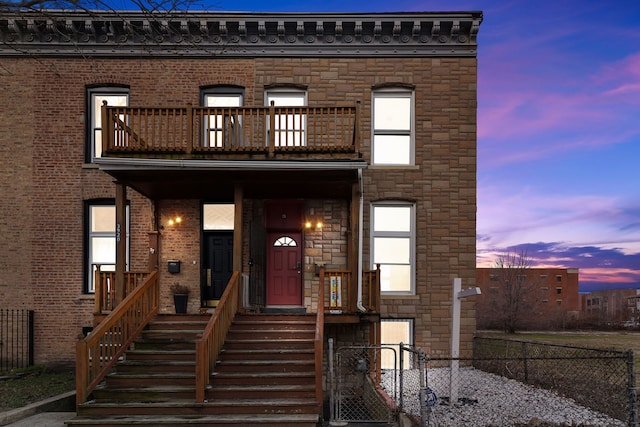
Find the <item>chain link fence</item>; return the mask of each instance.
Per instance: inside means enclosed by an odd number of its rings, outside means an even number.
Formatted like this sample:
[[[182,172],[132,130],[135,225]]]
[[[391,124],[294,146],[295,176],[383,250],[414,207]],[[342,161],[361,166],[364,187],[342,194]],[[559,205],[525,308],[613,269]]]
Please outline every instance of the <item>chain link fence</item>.
[[[340,347],[334,350],[331,338],[329,344],[330,413],[330,420],[333,425],[344,425],[348,422],[390,422],[394,420],[396,414],[393,408],[393,400],[397,390],[397,382],[391,381],[388,385],[387,395],[380,393],[379,385],[381,374],[380,365],[387,364],[395,365],[397,357],[396,351],[393,347],[377,346],[350,346]]]
[[[394,385],[398,388],[394,400],[399,410],[412,416],[423,426],[437,427],[456,426],[596,426],[638,426],[633,352],[599,350],[516,341],[475,338],[473,358],[428,358],[421,350],[399,344],[399,359],[403,369],[382,369],[382,386],[389,392]]]

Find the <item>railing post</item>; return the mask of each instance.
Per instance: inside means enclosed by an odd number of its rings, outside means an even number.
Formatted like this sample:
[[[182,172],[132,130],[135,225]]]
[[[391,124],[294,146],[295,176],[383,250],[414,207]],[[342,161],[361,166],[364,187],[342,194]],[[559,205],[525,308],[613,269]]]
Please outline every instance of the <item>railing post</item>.
[[[355,106],[355,111],[354,130],[353,141],[355,153],[360,154],[360,124],[361,104],[361,100],[357,100]]]
[[[398,375],[399,389],[399,397],[398,408],[401,413],[403,409],[403,403],[404,381],[404,345],[401,341],[398,348],[400,349],[399,356],[400,354],[399,361],[399,371]]]
[[[94,276],[94,315],[98,315],[102,313],[103,285],[101,282],[101,277],[100,272],[101,266],[97,264],[96,269]]]
[[[187,142],[186,153],[191,155],[194,145],[194,137],[193,139],[194,134],[195,120],[194,121],[195,116],[193,113],[194,109],[193,108],[193,104],[189,103],[186,110],[187,135]]]
[[[88,349],[87,344],[84,340],[80,340],[76,346],[76,404],[78,405],[85,402],[87,400],[88,388],[88,377],[89,365]]]
[[[628,383],[629,414],[628,425],[631,427],[638,427],[637,392],[636,388],[634,351],[630,349],[627,353],[627,361]]]
[[[102,146],[102,153],[108,152],[109,147],[113,147],[114,143],[113,139],[114,137],[114,125],[112,120],[109,120],[109,117],[107,109],[107,101],[103,100],[101,108],[101,121],[102,139],[100,142]],[[94,145],[96,142],[94,140]],[[97,153],[93,153],[94,155]]]
[[[273,157],[275,153],[275,104],[272,100],[269,107],[269,127],[268,156]]]
[[[428,386],[427,382],[426,361],[426,357],[423,350],[420,348],[418,351],[418,369],[420,377],[420,389],[419,394],[420,402],[421,426],[426,427],[430,426],[429,413],[427,406],[427,400]]]
[[[524,383],[528,384],[528,354],[527,356],[528,351],[527,347],[527,343],[523,341],[521,345],[522,351],[523,368],[524,378]]]

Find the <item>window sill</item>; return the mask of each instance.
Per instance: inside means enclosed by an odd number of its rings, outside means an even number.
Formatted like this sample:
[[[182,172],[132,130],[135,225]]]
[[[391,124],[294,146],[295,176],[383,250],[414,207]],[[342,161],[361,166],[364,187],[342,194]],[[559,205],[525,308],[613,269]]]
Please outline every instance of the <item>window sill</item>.
[[[394,170],[398,169],[419,170],[420,166],[416,165],[369,165],[366,169],[373,170]]]
[[[97,169],[100,167],[96,164],[92,163],[83,163],[82,165],[82,169]]]
[[[381,299],[402,299],[415,300],[419,300],[420,296],[413,294],[382,294],[381,292]]]

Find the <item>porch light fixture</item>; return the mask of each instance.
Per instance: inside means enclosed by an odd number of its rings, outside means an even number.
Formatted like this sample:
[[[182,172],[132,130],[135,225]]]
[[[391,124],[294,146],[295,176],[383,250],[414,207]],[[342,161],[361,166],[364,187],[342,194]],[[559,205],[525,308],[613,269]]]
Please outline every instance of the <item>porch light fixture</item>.
[[[306,221],[305,224],[305,229],[310,229],[314,228],[314,223],[311,221]],[[321,230],[323,226],[323,224],[321,221],[317,221],[319,222],[315,223],[315,229],[317,230]]]
[[[172,226],[180,224],[182,222],[182,218],[179,216],[174,217],[176,218],[171,218],[169,219],[167,224],[170,226]]]

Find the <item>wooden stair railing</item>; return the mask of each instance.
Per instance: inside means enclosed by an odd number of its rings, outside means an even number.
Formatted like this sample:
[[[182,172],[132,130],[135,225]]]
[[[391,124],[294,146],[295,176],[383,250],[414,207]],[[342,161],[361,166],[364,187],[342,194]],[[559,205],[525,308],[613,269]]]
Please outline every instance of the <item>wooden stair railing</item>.
[[[344,314],[355,313],[359,311],[357,307],[357,288],[351,279],[353,276],[351,271],[343,270],[327,270],[321,269],[320,276],[320,283],[322,283],[324,288],[322,294],[329,303],[325,308],[332,314]],[[376,270],[363,271],[362,294],[362,303],[367,312],[380,313],[380,266],[377,264]],[[325,289],[328,295],[324,295]],[[324,284],[326,280],[329,284]]]
[[[89,395],[102,380],[109,371],[153,317],[158,313],[159,301],[158,272],[154,271],[150,273],[145,282],[137,287],[118,304],[104,320],[86,337],[77,343],[76,350],[76,405],[86,402]]]
[[[202,334],[196,341],[196,402],[200,403],[204,402],[206,388],[209,383],[210,376],[213,371],[218,356],[224,344],[226,336],[235,316],[238,312],[241,299],[241,287],[240,272],[234,272],[227,285],[213,315],[209,321]]]
[[[94,282],[95,295],[94,314],[99,315],[110,311],[114,308],[115,294],[115,271],[102,271],[100,265],[96,265],[95,277]],[[149,273],[148,271],[126,271],[124,276],[125,284],[125,292],[123,298],[130,294],[134,289],[145,281],[146,277]]]

